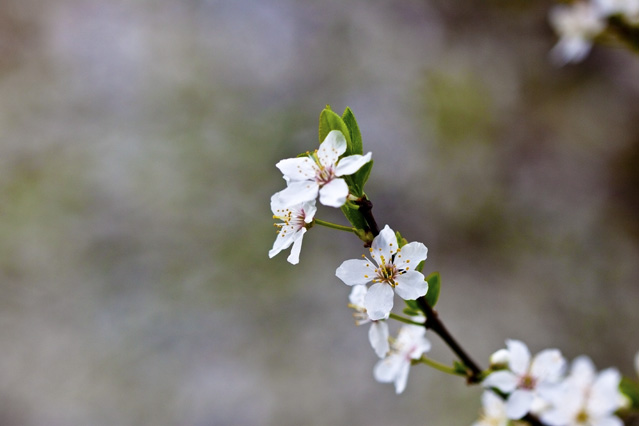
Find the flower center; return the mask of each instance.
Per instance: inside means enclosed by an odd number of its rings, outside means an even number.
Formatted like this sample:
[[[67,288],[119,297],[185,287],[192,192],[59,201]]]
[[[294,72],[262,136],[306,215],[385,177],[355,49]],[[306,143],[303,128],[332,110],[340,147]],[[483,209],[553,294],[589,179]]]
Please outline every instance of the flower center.
[[[536,384],[536,379],[533,377],[527,374],[522,377],[521,378],[519,382],[519,388],[524,389],[531,390],[535,388]]]
[[[586,410],[581,410],[577,415],[575,419],[578,423],[584,423],[588,422],[589,418],[588,414],[584,411]]]
[[[277,211],[273,218],[281,220],[284,223],[279,223],[273,224],[279,228],[278,232],[282,231],[284,227],[292,227],[296,231],[300,230],[306,226],[305,217],[305,212],[302,208],[294,213],[288,208],[284,209],[277,210]]]
[[[335,174],[334,165],[330,165],[326,166],[322,165],[317,155],[317,151],[313,152],[310,156],[316,164],[318,168],[316,172],[315,181],[321,186],[322,186],[330,182],[335,178]]]
[[[386,282],[394,288],[397,284],[395,280],[396,277],[401,274],[401,273],[393,263],[384,263],[376,269],[376,271],[378,278],[373,282]]]

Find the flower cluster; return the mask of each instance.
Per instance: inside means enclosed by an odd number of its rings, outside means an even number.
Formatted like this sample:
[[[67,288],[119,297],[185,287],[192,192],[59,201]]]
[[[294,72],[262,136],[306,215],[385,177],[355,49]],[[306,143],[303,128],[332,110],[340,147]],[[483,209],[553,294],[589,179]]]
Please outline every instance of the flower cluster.
[[[619,390],[621,376],[616,369],[610,368],[597,373],[591,360],[584,356],[576,358],[571,365],[570,372],[566,374],[567,364],[558,349],[546,349],[532,357],[526,345],[519,340],[508,340],[506,344],[507,348],[496,352],[491,358],[492,367],[495,371],[488,375],[482,384],[487,389],[482,397],[483,413],[476,426],[494,424],[507,425],[509,421],[521,419],[530,413],[538,418],[545,424],[551,426],[622,426],[623,422],[613,413],[627,404],[627,400]],[[498,397],[489,389],[495,389],[505,396],[505,400]]]
[[[482,413],[473,426],[543,425],[548,426],[623,426],[621,416],[629,410],[639,411],[639,381],[622,377],[616,369],[611,368],[598,372],[590,358],[579,356],[569,365],[558,349],[546,349],[532,356],[527,346],[519,340],[506,340],[506,347],[491,355],[489,370],[482,370],[450,334],[434,309],[441,287],[439,274],[435,272],[426,277],[421,272],[428,253],[426,246],[419,242],[409,242],[387,225],[380,231],[372,214],[372,204],[363,190],[372,166],[371,153],[364,155],[358,127],[349,108],[341,117],[326,108],[320,116],[320,138],[324,138],[317,151],[277,162],[288,187],[272,196],[271,207],[279,233],[269,253],[270,258],[290,247],[289,263],[298,264],[304,234],[315,224],[354,233],[363,241],[369,252],[360,259],[345,260],[336,270],[335,276],[351,288],[348,307],[353,308],[356,325],[370,324],[368,339],[378,359],[372,374],[378,382],[393,383],[397,394],[405,390],[411,365],[422,363],[449,374],[464,377],[467,384],[482,384]],[[562,34],[562,39],[555,50],[564,62],[582,58],[590,47],[589,40],[604,28],[606,16],[621,15],[628,21],[639,23],[639,0],[592,0],[554,9],[552,21]],[[459,359],[451,367],[424,356],[432,345],[426,337],[426,329],[442,338]],[[321,204],[340,209],[352,227],[329,223],[316,218],[318,197]],[[396,320],[403,323],[394,339],[389,332],[389,320]],[[405,301],[403,316],[394,312],[395,294]],[[633,361],[639,377],[639,352]]]
[[[326,137],[317,150],[302,157],[281,160],[276,166],[280,169],[287,184],[287,188],[273,195],[271,199],[271,208],[274,218],[282,221],[277,223],[278,235],[272,249],[269,252],[269,257],[273,257],[286,248],[293,246],[287,260],[294,265],[298,263],[304,234],[312,224],[316,210],[316,199],[318,195],[322,204],[333,207],[340,207],[344,205],[349,194],[349,187],[341,176],[352,175],[371,159],[371,154],[345,156],[340,159],[347,149],[347,142],[341,131],[333,130]]]
[[[572,62],[579,62],[589,53],[594,39],[611,26],[611,18],[616,18],[615,25],[620,25],[629,28],[636,28],[639,23],[639,0],[586,0],[567,5],[557,5],[551,9],[549,18],[551,24],[559,36],[559,40],[551,52],[551,57],[557,64],[562,65]]]

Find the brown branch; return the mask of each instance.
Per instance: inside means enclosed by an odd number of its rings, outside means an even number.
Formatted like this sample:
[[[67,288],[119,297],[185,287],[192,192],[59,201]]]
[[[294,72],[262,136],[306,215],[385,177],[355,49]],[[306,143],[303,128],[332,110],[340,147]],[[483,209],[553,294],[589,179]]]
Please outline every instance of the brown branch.
[[[429,305],[424,297],[421,297],[416,300],[420,308],[424,313],[426,317],[425,327],[440,336],[465,366],[468,370],[467,383],[470,384],[475,384],[480,382],[482,378],[481,376],[482,370],[470,357],[449,332],[439,317],[438,313]]]

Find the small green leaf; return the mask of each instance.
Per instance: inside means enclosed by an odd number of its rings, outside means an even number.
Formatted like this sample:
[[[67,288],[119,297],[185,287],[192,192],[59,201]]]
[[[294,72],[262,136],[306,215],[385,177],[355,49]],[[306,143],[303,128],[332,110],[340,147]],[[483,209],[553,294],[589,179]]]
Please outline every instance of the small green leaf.
[[[619,390],[631,400],[633,409],[639,409],[639,382],[631,380],[625,377],[623,377],[619,386]]]
[[[404,308],[403,311],[404,314],[410,317],[419,316],[420,316],[420,312],[417,311],[410,308]]]
[[[464,364],[458,361],[454,361],[453,367],[456,372],[460,374],[466,375],[468,372],[468,370]]]
[[[353,184],[354,190],[357,192],[354,195],[361,198],[364,194],[364,187],[370,175],[373,166],[373,162],[372,158],[369,162],[364,165],[356,172],[351,176]]]
[[[347,149],[346,153],[348,153],[351,146],[351,141],[349,129],[340,116],[331,110],[329,105],[320,113],[319,122],[319,138],[320,144],[322,143],[330,131],[337,130],[341,131],[343,133],[347,143]]]
[[[435,305],[437,303],[441,287],[441,283],[440,274],[437,272],[432,272],[426,279],[429,285],[427,294],[425,296],[426,301],[432,309]]]
[[[343,121],[348,128],[351,142],[350,149],[346,151],[346,155],[363,154],[363,144],[361,134],[357,122],[353,113],[351,109],[347,107],[342,116]]]
[[[417,312],[421,312],[419,308],[419,306],[416,300],[405,300],[406,305],[411,309],[417,311]]]
[[[407,240],[401,236],[400,232],[398,231],[395,232],[396,239],[398,243],[398,247],[400,248],[407,244]]]
[[[363,216],[358,209],[353,209],[346,204],[340,208],[342,212],[346,218],[356,229],[363,230],[367,229],[367,225],[366,221]]]

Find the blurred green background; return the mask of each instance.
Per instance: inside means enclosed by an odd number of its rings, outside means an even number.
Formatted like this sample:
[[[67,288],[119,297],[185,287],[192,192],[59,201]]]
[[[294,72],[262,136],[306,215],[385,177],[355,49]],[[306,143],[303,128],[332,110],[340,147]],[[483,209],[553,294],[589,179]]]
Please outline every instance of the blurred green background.
[[[481,390],[426,367],[413,368],[405,393],[397,397],[392,386],[375,383],[371,371],[377,359],[367,341],[367,327],[357,328],[346,305],[349,289],[333,275],[344,259],[359,257],[363,249],[354,236],[316,227],[306,236],[299,266],[288,265],[285,252],[270,261],[266,255],[275,237],[269,204],[271,194],[285,187],[275,163],[317,146],[317,118],[326,103],[339,112],[350,105],[359,120],[366,151],[372,151],[375,164],[367,189],[378,221],[429,247],[425,272],[440,271],[444,283],[438,307],[444,321],[480,364],[508,338],[523,339],[533,351],[558,346],[568,358],[589,353],[599,368],[615,365],[629,376],[633,354],[638,350],[639,206],[639,61],[631,53],[614,47],[596,47],[584,63],[564,68],[552,67],[547,54],[556,40],[546,20],[550,1],[386,0],[54,0],[2,0],[0,10],[0,425],[291,425],[468,425],[476,418]],[[448,363],[454,358],[436,338],[431,356]],[[319,207],[318,218],[344,223],[337,210]]]

